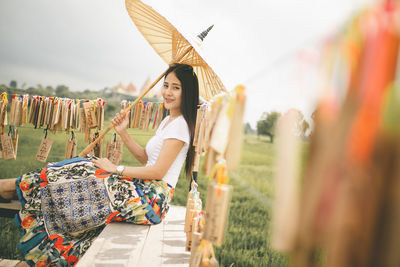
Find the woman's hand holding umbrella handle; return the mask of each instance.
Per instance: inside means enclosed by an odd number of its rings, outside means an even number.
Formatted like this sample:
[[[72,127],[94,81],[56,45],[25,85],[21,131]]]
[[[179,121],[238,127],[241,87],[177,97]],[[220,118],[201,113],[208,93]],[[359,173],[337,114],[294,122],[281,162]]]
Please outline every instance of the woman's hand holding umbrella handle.
[[[129,122],[129,110],[126,114],[122,109],[119,114],[118,112],[112,120],[112,123],[114,126],[115,131],[120,135],[127,129]]]

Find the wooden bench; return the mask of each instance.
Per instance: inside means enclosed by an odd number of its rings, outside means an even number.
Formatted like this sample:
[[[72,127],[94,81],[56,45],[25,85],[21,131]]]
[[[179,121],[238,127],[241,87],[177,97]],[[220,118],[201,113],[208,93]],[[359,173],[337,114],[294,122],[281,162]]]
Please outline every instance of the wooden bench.
[[[21,262],[22,261],[17,260],[1,259],[0,260],[0,267],[13,267],[17,265],[17,264]]]
[[[3,217],[13,218],[16,213],[22,208],[19,200],[12,200],[11,202],[7,203],[0,203],[0,216]]]
[[[95,240],[90,248],[80,260],[76,266],[79,267],[94,266],[98,267],[103,266],[115,266],[144,267],[149,266],[153,267],[170,266],[189,266],[190,253],[185,251],[186,236],[184,232],[185,214],[185,207],[171,206],[166,218],[160,224],[151,226],[135,225],[124,223],[112,223],[106,226],[100,235]]]
[[[160,224],[151,226],[136,225],[125,223],[112,223],[106,226],[100,235],[96,238],[91,246],[80,260],[76,266],[81,267],[94,266],[92,267],[109,266],[122,266],[137,267],[149,266],[153,267],[184,266],[188,266],[190,257],[190,253],[185,251],[186,237],[184,232],[185,216],[185,207],[175,206],[171,206],[164,220]],[[0,203],[0,214],[4,217],[13,217],[16,212],[21,209],[20,201],[12,201],[9,203]],[[0,266],[14,266],[20,261],[1,259]]]

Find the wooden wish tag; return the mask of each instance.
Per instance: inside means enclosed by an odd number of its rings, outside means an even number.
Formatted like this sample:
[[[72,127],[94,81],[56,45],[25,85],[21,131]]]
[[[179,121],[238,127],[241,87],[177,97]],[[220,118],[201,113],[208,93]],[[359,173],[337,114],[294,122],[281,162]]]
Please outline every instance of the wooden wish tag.
[[[192,242],[191,253],[189,262],[189,266],[194,266],[197,249],[198,249],[202,239],[202,234],[198,232],[193,232],[192,235]],[[198,264],[197,266],[199,266]]]
[[[189,267],[200,267],[201,261],[204,253],[206,249],[205,246],[205,240],[201,240],[200,244],[197,248],[197,249],[191,252],[191,258],[189,263]]]
[[[22,104],[22,100],[21,102],[19,98],[16,98],[15,101],[14,121],[13,125],[14,124],[16,126],[21,126],[22,118],[22,108],[23,110]]]
[[[231,123],[228,110],[231,108],[232,103],[231,101],[227,101],[222,103],[222,107],[217,119],[215,123],[214,129],[213,129],[210,141],[210,147],[211,147],[217,152],[222,155],[224,155],[228,143],[228,139],[229,131]]]
[[[5,93],[4,92],[1,96],[0,101],[0,126],[5,125],[7,125],[7,105],[8,107],[7,97]]]
[[[67,140],[66,146],[65,159],[67,159],[72,158],[76,156],[77,146],[77,140],[75,138],[74,133],[75,132],[71,131],[71,138]]]
[[[83,105],[86,121],[86,126],[90,129],[97,127],[97,120],[95,112],[95,107],[93,102],[84,102]]]
[[[45,136],[42,140],[37,153],[36,156],[36,160],[43,162],[45,162],[51,149],[53,142],[53,140],[49,138],[47,138],[47,130]]]
[[[19,137],[18,130],[14,127],[13,127],[11,136],[13,145],[14,153],[16,159],[18,148],[18,141]]]
[[[15,156],[13,145],[13,141],[11,135],[6,134],[2,134],[0,137],[1,139],[2,153],[2,157],[5,159],[16,159],[16,154]]]
[[[229,203],[232,189],[231,186],[226,184],[228,178],[226,172],[226,166],[221,165],[217,165],[215,169],[216,169],[214,181],[209,184],[206,205],[205,222],[203,238],[218,246],[222,245],[228,216],[229,208]],[[214,173],[210,176],[213,177]]]
[[[228,116],[230,117],[231,123],[228,138],[228,142],[227,147],[225,152],[225,156],[227,167],[229,171],[233,171],[237,169],[239,165],[241,152],[242,148],[244,129],[243,124],[243,119],[246,97],[244,93],[244,86],[238,86],[234,89],[236,90],[236,94],[232,110],[228,111]]]
[[[103,139],[101,139],[95,146],[93,149],[93,153],[95,157],[101,158],[102,156]],[[92,142],[93,142],[99,137],[99,133],[97,132],[96,131],[93,135],[93,137]]]
[[[28,107],[29,97],[28,95],[24,95],[23,100],[23,107],[22,118],[21,123],[23,124],[27,123],[28,113]]]
[[[112,163],[118,165],[121,159],[122,159],[123,149],[123,143],[121,139],[116,139],[116,134],[114,134],[114,140],[106,143],[106,150],[105,157],[109,159]]]

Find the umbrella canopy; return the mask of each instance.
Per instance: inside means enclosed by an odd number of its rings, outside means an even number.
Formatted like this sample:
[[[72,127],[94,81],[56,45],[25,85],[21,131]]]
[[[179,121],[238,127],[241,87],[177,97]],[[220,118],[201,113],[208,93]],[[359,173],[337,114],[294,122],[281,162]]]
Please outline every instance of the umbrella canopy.
[[[219,78],[201,56],[198,52],[199,49],[195,50],[193,45],[188,41],[162,16],[149,6],[138,0],[126,0],[126,7],[129,15],[139,30],[155,50],[167,64],[176,63],[182,63],[191,65],[198,76],[199,84],[199,94],[207,100],[216,95],[227,91]],[[79,154],[80,157],[86,156],[95,146],[115,125],[112,124]],[[134,106],[162,79],[166,72],[165,71],[128,107],[122,112],[126,114]],[[212,27],[211,27],[197,37],[202,41]]]
[[[198,76],[199,84],[199,92],[202,97],[209,99],[213,96],[226,91],[225,87],[219,78],[199,53],[199,49],[195,43],[191,43],[166,19],[152,8],[139,0],[126,0],[126,8],[130,17],[144,37],[158,54],[167,64],[176,63],[181,63],[191,65]],[[198,36],[201,42],[212,27],[212,26]]]

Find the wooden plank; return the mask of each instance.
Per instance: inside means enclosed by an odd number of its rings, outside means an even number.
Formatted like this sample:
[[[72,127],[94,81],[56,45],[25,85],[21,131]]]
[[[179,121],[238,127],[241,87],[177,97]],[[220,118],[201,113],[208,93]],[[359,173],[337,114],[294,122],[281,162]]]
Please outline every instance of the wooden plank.
[[[90,248],[80,260],[77,265],[79,267],[94,266],[98,267],[105,266],[111,266],[115,267],[120,266],[129,266],[128,263],[131,258],[135,258],[138,259],[141,252],[146,237],[150,227],[141,225],[136,225],[124,223],[119,223],[115,222],[107,225],[100,235],[95,240]]]
[[[162,242],[164,227],[164,222],[159,223],[161,224],[151,226],[147,237],[141,254],[139,258],[129,264],[128,266],[148,266],[161,267],[162,262],[163,242]]]
[[[107,266],[111,266],[115,267],[120,266],[138,267],[149,266],[155,267],[168,266],[188,266],[190,257],[190,253],[185,251],[186,236],[184,232],[185,207],[171,206],[166,217],[161,224],[150,226],[136,225],[125,223],[112,223],[106,226],[102,233],[98,236],[84,256],[80,260],[77,265],[79,267],[94,266],[98,267]]]
[[[13,267],[17,265],[20,261],[18,260],[12,260],[6,259],[2,259],[0,262],[0,267]]]
[[[190,258],[190,252],[185,252],[186,236],[184,231],[185,217],[185,207],[175,206],[171,206],[167,216],[164,221],[165,225],[164,228],[163,241],[163,251],[162,258],[163,256],[162,266],[176,266],[174,267],[183,266],[188,266]]]
[[[0,203],[0,208],[3,209],[17,210],[21,210],[22,207],[20,201],[16,200],[11,200],[11,202],[9,203]]]

